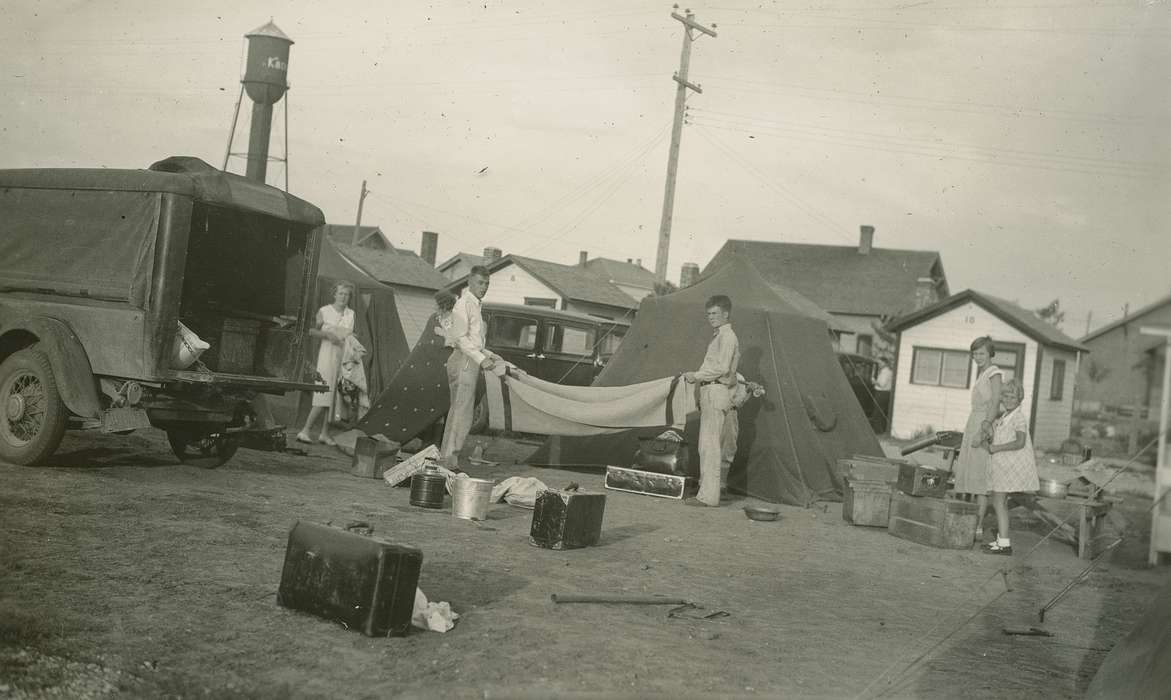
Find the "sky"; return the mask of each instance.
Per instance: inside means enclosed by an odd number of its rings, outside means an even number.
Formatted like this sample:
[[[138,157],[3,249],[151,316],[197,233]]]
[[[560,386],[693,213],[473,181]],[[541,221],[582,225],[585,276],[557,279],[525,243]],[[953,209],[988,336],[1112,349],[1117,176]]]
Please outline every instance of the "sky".
[[[418,251],[421,230],[439,231],[439,260],[486,247],[573,265],[580,252],[655,266],[682,35],[670,2],[619,0],[346,1],[9,0],[0,6],[0,167],[143,167],[168,155],[192,155],[222,167],[243,69],[245,34],[272,19],[291,39],[288,95],[275,108],[271,154],[269,181],[321,207],[330,223],[354,223],[362,180],[369,183],[361,223],[380,226],[396,245]],[[689,80],[703,89],[690,95],[682,136],[667,274],[675,282],[685,261],[705,265],[727,238],[856,246],[860,224],[875,226],[875,247],[939,251],[952,292],[970,288],[1036,308],[1060,298],[1067,334],[1077,337],[1171,292],[1171,88],[1171,0],[713,0],[686,6],[718,36],[699,36],[692,46]],[[247,151],[249,104],[246,97],[231,150]],[[228,169],[243,173],[244,159],[231,156]]]

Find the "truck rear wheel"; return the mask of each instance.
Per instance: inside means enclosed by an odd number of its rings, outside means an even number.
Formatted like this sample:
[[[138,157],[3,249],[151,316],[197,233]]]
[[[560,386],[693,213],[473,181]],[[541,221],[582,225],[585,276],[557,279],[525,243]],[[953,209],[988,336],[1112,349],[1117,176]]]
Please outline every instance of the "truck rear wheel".
[[[57,449],[63,437],[67,421],[67,410],[60,396],[48,356],[34,346],[12,353],[0,366],[0,458],[13,463],[26,465],[42,463]]]
[[[171,449],[182,463],[206,469],[214,469],[229,461],[239,447],[239,438],[220,432],[207,432],[206,428],[168,428],[166,432]]]

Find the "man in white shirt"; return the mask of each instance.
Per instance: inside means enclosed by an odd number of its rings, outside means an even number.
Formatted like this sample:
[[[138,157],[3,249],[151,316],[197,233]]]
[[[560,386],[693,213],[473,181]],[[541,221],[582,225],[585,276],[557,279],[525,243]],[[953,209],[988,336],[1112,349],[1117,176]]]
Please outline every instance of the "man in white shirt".
[[[730,324],[732,301],[726,295],[714,295],[705,304],[706,317],[714,332],[701,367],[697,371],[684,373],[683,378],[687,383],[699,383],[700,424],[698,442],[700,465],[700,488],[696,498],[686,500],[687,505],[715,507],[719,505],[721,488],[722,436],[737,384],[737,369],[740,359],[738,340]]]
[[[445,423],[444,435],[440,452],[444,462],[453,467],[472,426],[477,381],[481,369],[492,369],[499,357],[485,348],[486,329],[481,316],[481,301],[489,289],[489,272],[485,266],[475,266],[470,270],[467,287],[456,301],[451,313],[451,324],[445,345],[454,348],[447,362],[447,373],[449,381],[450,406]]]

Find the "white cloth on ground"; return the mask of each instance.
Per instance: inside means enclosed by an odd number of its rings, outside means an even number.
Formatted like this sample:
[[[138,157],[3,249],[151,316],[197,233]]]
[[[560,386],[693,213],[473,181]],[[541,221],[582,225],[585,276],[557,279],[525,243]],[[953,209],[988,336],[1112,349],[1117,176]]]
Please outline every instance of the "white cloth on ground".
[[[548,489],[546,485],[538,479],[531,477],[524,477],[514,476],[506,479],[494,487],[491,494],[491,502],[496,503],[503,500],[511,505],[531,509],[535,508],[535,500],[538,493],[543,490]]]
[[[453,611],[448,602],[429,602],[425,594],[417,587],[412,616],[412,625],[422,629],[443,633],[453,628],[459,614]]]

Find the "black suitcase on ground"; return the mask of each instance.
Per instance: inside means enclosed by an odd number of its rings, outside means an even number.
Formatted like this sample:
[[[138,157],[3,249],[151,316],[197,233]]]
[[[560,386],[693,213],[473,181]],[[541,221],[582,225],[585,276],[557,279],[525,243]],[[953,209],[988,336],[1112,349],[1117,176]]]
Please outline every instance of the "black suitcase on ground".
[[[278,605],[291,609],[311,613],[357,630],[368,636],[404,636],[409,632],[415,596],[423,556],[421,550],[391,543],[382,539],[312,522],[298,521],[290,532],[277,600]]]

